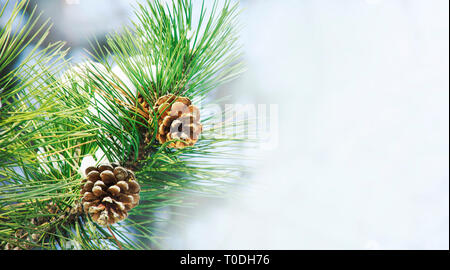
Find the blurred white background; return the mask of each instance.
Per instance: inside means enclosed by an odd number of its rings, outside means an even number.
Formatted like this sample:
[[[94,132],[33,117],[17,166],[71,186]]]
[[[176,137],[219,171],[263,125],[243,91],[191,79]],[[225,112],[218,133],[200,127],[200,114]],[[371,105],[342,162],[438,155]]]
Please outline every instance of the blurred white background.
[[[328,0],[274,1],[240,1],[244,11],[242,18],[245,28],[243,34],[248,72],[237,82],[222,90],[233,91],[238,103],[254,103],[279,104],[279,142],[277,150],[258,152],[262,160],[246,186],[230,191],[230,198],[222,200],[206,200],[190,212],[183,226],[177,226],[168,234],[173,236],[165,242],[164,248],[192,249],[449,249],[449,1],[399,0],[356,0],[336,1]]]
[[[185,212],[186,217],[173,217],[162,247],[166,249],[449,249],[449,0],[277,0],[242,0],[242,39],[248,71],[237,81],[219,89],[219,94],[232,95],[236,103],[253,104],[279,104],[278,144],[274,149],[248,152],[260,159],[254,172],[242,179],[242,184],[229,191],[229,197],[218,199],[191,198],[199,205]],[[83,54],[83,46],[87,46],[86,37],[101,35],[124,24],[132,15],[128,0],[41,0],[36,2],[55,23],[52,39],[68,40],[76,62]]]

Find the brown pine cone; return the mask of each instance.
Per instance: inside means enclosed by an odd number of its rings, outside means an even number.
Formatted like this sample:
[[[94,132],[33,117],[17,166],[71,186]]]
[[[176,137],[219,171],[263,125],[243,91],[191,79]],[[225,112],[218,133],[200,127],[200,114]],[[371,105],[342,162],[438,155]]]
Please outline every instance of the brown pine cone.
[[[128,215],[128,211],[139,204],[139,198],[140,186],[136,180],[133,172],[115,164],[104,164],[97,167],[88,167],[85,172],[88,179],[83,180],[84,185],[81,192],[83,195],[82,202],[85,213],[89,214],[95,222],[103,226],[115,223],[125,219]]]
[[[153,107],[154,115],[150,115],[150,125],[153,125],[153,119],[152,117],[156,115],[158,118],[158,124],[157,122],[158,129],[156,137],[161,144],[173,140],[179,140],[169,144],[168,147],[173,148],[183,148],[187,146],[193,146],[198,140],[203,128],[200,122],[200,113],[198,108],[192,104],[191,100],[185,97],[178,97],[172,94],[169,94],[159,98]]]

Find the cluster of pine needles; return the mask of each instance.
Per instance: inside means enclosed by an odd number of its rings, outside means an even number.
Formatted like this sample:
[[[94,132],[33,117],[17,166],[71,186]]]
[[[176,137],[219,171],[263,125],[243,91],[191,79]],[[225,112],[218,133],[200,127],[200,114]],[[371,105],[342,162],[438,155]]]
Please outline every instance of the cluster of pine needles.
[[[0,34],[0,249],[141,249],[158,248],[161,232],[159,212],[176,210],[175,214],[186,205],[182,198],[191,192],[211,196],[220,195],[223,186],[238,178],[244,168],[235,163],[225,161],[237,159],[244,140],[235,134],[231,136],[217,136],[217,127],[224,123],[214,122],[217,117],[207,117],[201,121],[205,127],[201,138],[195,146],[172,150],[154,140],[144,142],[145,136],[154,133],[156,127],[146,124],[137,100],[140,95],[151,105],[160,97],[169,94],[187,97],[199,103],[210,102],[209,92],[218,86],[235,78],[243,70],[239,42],[238,6],[226,1],[195,7],[190,0],[174,0],[170,1],[150,0],[135,7],[136,20],[131,25],[107,36],[105,45],[93,40],[90,50],[90,63],[78,69],[70,66],[64,42],[45,43],[51,27],[49,20],[38,26],[40,16],[33,7],[26,17],[23,10],[30,10],[28,0],[19,0],[14,3],[9,1],[0,9],[0,16],[7,21]],[[106,229],[93,222],[87,215],[74,215],[67,214],[80,202],[80,184],[84,177],[79,167],[85,157],[98,157],[99,152],[103,153],[103,158],[110,161],[134,164],[136,177],[142,188],[140,205],[131,210],[129,218]],[[235,123],[221,126],[235,130],[244,123]],[[12,12],[5,18],[7,5],[13,5]],[[117,76],[117,70],[122,71],[122,76]]]

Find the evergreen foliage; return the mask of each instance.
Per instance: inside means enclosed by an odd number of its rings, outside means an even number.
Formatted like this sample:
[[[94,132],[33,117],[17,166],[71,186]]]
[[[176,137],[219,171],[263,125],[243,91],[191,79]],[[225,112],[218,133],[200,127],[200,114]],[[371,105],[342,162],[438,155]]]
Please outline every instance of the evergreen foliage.
[[[224,164],[223,160],[238,158],[235,151],[240,147],[241,139],[214,136],[218,125],[211,116],[201,120],[205,127],[202,137],[195,146],[177,150],[159,144],[155,137],[155,128],[144,116],[142,107],[137,100],[141,95],[150,105],[166,93],[189,97],[197,102],[204,102],[213,88],[236,77],[242,70],[237,23],[238,7],[226,1],[222,6],[215,1],[210,11],[203,2],[198,20],[194,20],[194,7],[190,0],[173,0],[171,5],[157,0],[136,7],[137,21],[119,32],[107,36],[107,47],[94,42],[92,58],[96,61],[72,68],[65,59],[67,51],[63,50],[64,43],[60,42],[40,48],[51,29],[48,21],[32,33],[39,16],[33,12],[27,20],[21,13],[28,5],[28,0],[20,0],[16,4],[12,15],[0,33],[0,82],[2,106],[0,110],[0,247],[22,249],[38,248],[45,249],[79,248],[84,249],[146,249],[158,246],[157,213],[170,206],[184,207],[183,195],[190,192],[212,195],[220,193],[219,187],[235,179],[243,169],[240,165]],[[131,210],[129,218],[108,228],[99,226],[86,215],[72,216],[67,214],[80,203],[80,186],[85,174],[79,169],[85,157],[98,157],[99,153],[104,153],[103,160],[120,163],[135,170],[137,180],[142,187],[140,205]],[[15,32],[12,26],[19,21],[25,21],[24,27]],[[11,70],[7,69],[13,61],[21,57],[20,64]],[[0,8],[3,17],[5,6]],[[155,120],[158,114],[151,114]]]

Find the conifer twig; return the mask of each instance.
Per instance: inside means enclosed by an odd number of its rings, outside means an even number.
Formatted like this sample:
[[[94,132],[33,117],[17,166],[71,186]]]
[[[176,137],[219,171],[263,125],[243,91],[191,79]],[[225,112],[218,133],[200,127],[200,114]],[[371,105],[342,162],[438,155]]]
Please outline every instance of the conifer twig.
[[[116,238],[114,234],[110,228],[109,224],[108,226],[107,224],[107,228],[116,242],[120,250],[124,250],[123,249],[120,243],[117,238]]]

